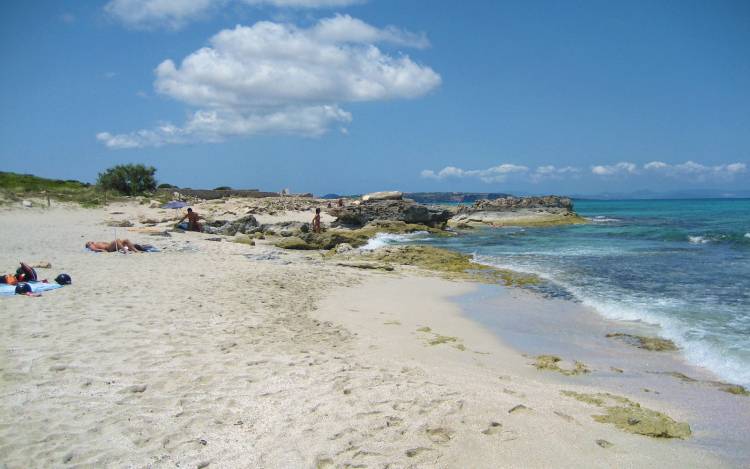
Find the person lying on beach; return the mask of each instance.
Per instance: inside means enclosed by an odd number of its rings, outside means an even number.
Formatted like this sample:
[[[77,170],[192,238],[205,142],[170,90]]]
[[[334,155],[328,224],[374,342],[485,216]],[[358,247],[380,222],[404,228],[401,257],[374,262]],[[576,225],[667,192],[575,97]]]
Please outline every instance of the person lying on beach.
[[[315,211],[315,215],[312,221],[312,229],[314,233],[320,233],[321,231],[321,219],[320,215],[321,209],[316,207]]]
[[[177,224],[178,226],[187,218],[188,222],[188,226],[187,227],[188,231],[193,231],[202,232],[202,225],[199,221],[200,216],[190,208],[187,209],[187,214],[181,218]]]
[[[95,252],[114,252],[121,251],[144,252],[138,246],[132,243],[127,239],[117,239],[111,242],[100,242],[88,241],[85,246],[88,249]]]
[[[20,262],[20,267],[17,269],[15,274],[0,275],[0,284],[16,285],[17,283],[22,282],[36,281],[38,280],[36,272],[33,268],[23,262]]]

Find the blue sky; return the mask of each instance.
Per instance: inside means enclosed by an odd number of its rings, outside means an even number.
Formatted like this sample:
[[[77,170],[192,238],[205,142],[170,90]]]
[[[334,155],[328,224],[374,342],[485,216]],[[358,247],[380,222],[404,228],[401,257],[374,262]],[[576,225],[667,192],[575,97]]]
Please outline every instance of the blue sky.
[[[52,1],[4,2],[0,6],[0,48],[5,63],[0,78],[0,170],[94,181],[97,173],[117,163],[136,162],[156,166],[158,180],[188,187],[230,186],[274,190],[351,193],[390,189],[437,191],[491,191],[580,194],[617,191],[718,188],[729,190],[750,188],[750,3],[743,1],[548,2],[365,0],[115,0],[99,2]]]

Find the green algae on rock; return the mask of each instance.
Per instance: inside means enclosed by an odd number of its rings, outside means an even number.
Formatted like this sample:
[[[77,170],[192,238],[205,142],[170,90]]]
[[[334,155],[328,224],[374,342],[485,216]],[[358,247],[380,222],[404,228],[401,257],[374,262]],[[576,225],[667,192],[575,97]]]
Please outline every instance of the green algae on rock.
[[[718,388],[722,391],[732,394],[746,396],[750,396],[750,392],[744,387],[740,385],[734,385],[725,383],[721,383],[723,384]]]
[[[531,285],[540,283],[540,279],[535,276],[496,268],[472,262],[472,256],[430,246],[418,246],[408,245],[406,246],[387,247],[368,253],[361,254],[365,258],[393,264],[413,266],[438,273],[448,278],[455,279],[464,279],[478,281],[485,283],[496,283],[501,282],[506,285],[513,286]]]
[[[642,407],[636,402],[624,397],[606,393],[595,393],[589,394],[563,390],[561,394],[591,405],[603,408],[605,413],[591,416],[596,421],[602,423],[610,423],[627,432],[658,438],[678,438],[683,439],[688,437],[692,434],[689,424],[682,422],[677,422],[663,413]]]
[[[577,361],[574,362],[574,368],[563,368],[560,366],[561,358],[553,355],[542,355],[535,357],[534,365],[539,370],[546,370],[555,371],[567,376],[572,376],[587,373],[591,372],[584,363]]]
[[[736,395],[746,396],[750,396],[750,392],[743,386],[720,381],[704,380],[699,380],[688,376],[680,372],[653,372],[651,373],[668,375],[687,383],[693,383],[706,384],[715,387],[724,392]]]
[[[298,250],[314,250],[318,248],[308,243],[304,240],[298,237],[294,236],[290,236],[282,239],[275,243],[275,246],[283,249]]]
[[[679,349],[672,340],[655,337],[642,336],[624,333],[609,333],[605,335],[608,338],[617,338],[622,340],[626,343],[649,351],[675,351]]]

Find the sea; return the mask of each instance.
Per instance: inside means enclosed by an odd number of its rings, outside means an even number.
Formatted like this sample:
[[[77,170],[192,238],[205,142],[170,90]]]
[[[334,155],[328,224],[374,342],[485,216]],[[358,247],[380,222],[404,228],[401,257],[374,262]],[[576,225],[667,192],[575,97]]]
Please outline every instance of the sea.
[[[675,200],[574,200],[574,210],[589,220],[589,224],[538,228],[519,227],[483,228],[462,232],[454,237],[440,238],[421,233],[406,236],[381,235],[371,241],[367,248],[388,244],[413,243],[432,245],[471,254],[478,263],[535,274],[545,280],[538,293],[582,303],[608,319],[648,324],[656,328],[660,336],[670,339],[678,345],[688,363],[706,368],[727,382],[750,386],[750,199]]]

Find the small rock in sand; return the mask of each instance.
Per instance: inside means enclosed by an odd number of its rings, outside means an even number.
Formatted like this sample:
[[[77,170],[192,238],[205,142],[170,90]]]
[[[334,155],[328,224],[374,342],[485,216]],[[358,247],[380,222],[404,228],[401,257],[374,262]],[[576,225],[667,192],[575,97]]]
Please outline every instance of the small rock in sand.
[[[137,385],[133,385],[129,386],[122,390],[122,392],[127,393],[142,393],[147,389],[147,385],[143,384],[139,384]]]
[[[601,447],[606,449],[607,448],[611,447],[614,445],[612,443],[606,440],[601,439],[597,439],[599,440],[596,440],[596,444]]]
[[[50,262],[46,261],[41,261],[36,263],[31,266],[33,268],[48,269],[52,267],[52,265]]]
[[[501,432],[502,430],[502,424],[498,422],[492,421],[486,429],[482,431],[483,434],[488,435],[493,435]]]

